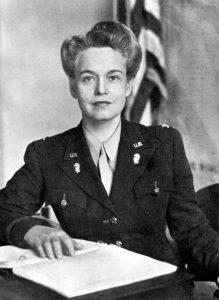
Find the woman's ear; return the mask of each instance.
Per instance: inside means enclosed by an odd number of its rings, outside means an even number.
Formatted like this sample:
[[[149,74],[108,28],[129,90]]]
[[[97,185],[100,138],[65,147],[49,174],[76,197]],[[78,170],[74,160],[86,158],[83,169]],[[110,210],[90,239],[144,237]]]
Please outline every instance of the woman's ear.
[[[131,79],[127,81],[126,86],[126,97],[130,96],[133,86],[134,79]]]
[[[72,97],[77,99],[77,94],[76,89],[75,82],[73,78],[69,78],[69,84],[70,92],[72,96]]]

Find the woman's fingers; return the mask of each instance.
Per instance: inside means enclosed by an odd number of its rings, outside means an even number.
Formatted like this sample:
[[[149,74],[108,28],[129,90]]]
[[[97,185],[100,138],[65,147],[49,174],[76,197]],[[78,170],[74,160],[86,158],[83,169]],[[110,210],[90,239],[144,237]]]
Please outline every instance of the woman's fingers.
[[[47,257],[50,259],[62,259],[63,255],[67,255],[74,256],[75,254],[75,250],[81,250],[84,246],[75,241],[70,237],[61,229],[37,225],[33,227],[27,232],[25,236],[25,240],[32,248],[36,250],[41,257]]]

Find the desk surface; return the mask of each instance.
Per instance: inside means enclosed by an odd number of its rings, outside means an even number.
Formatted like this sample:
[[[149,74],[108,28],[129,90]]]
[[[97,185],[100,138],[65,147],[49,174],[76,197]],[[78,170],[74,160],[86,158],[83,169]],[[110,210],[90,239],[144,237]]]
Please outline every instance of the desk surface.
[[[179,272],[173,274],[152,279],[121,287],[115,288],[84,296],[74,298],[75,300],[100,299],[125,299],[129,300],[138,299],[169,299],[167,300],[176,299],[205,299],[202,295],[198,294],[193,287],[191,281],[191,276],[180,272]],[[48,289],[31,282],[18,277],[12,274],[10,270],[0,269],[0,299],[15,300],[34,300],[39,299],[46,300],[50,299],[59,300],[67,299]]]

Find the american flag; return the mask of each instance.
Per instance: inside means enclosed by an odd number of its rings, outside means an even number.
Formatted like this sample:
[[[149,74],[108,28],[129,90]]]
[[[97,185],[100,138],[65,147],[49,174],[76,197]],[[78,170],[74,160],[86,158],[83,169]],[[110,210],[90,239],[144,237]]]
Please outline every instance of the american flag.
[[[129,120],[146,125],[154,124],[158,122],[158,113],[161,102],[167,98],[167,92],[165,76],[165,61],[162,43],[162,32],[160,6],[160,0],[118,0],[117,9],[117,19],[131,28],[137,37],[142,48],[143,53],[143,57],[139,72],[138,73],[135,80],[132,95],[128,98],[124,113],[125,117]]]

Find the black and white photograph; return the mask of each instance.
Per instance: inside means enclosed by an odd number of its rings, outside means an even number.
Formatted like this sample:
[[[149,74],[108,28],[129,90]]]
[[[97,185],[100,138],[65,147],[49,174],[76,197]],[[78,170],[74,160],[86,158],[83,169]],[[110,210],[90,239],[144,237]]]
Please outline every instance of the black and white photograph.
[[[129,300],[142,299],[177,300],[219,299],[219,0],[0,0],[0,300],[124,299]]]

